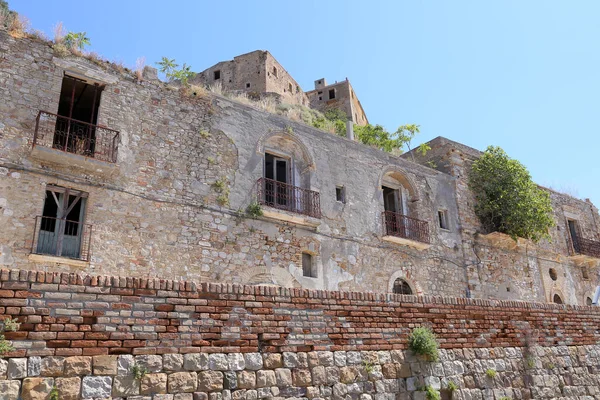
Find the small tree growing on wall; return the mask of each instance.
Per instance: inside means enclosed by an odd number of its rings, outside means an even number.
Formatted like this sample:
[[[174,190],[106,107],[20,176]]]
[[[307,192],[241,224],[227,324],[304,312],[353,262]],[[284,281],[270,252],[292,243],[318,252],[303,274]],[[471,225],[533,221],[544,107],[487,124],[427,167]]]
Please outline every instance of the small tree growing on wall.
[[[475,196],[475,212],[487,231],[496,231],[508,234],[514,239],[520,237],[532,240],[536,242],[543,238],[549,238],[548,229],[554,225],[552,210],[549,194],[537,186],[532,180],[528,171],[519,161],[511,159],[500,147],[490,146],[479,159],[473,163],[469,178],[469,185]]]

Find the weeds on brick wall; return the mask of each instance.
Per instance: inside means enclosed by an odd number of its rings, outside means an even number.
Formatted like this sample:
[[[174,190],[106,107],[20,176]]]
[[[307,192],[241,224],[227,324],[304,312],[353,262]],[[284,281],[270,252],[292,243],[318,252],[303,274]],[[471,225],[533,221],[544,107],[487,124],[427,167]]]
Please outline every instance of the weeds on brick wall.
[[[249,217],[253,218],[257,218],[263,216],[263,211],[261,206],[258,202],[254,201],[250,203],[246,209],[246,213]]]
[[[458,385],[453,381],[448,381],[446,388],[451,394],[457,390],[458,390]]]
[[[18,330],[19,330],[21,324],[17,319],[13,319],[9,317],[9,318],[6,319],[2,321],[3,329],[5,332],[8,331],[14,332]]]
[[[144,378],[144,377],[149,371],[146,367],[137,363],[136,362],[133,366],[132,364],[130,371],[133,376],[135,380],[140,380]]]
[[[536,360],[535,349],[537,345],[539,337],[539,333],[537,330],[533,330],[528,327],[524,329],[524,335],[522,340],[524,345],[523,350],[523,355],[525,367],[528,369],[533,369],[536,365]]]
[[[287,132],[289,134],[293,134],[293,128],[291,126],[287,126],[284,128],[285,132]]]
[[[216,199],[217,203],[221,206],[225,206],[229,205],[229,198],[230,190],[227,179],[223,177],[215,181],[212,185],[212,188],[220,195]]]
[[[418,355],[424,356],[431,361],[439,361],[439,351],[438,349],[439,345],[435,335],[428,327],[418,327],[413,329],[409,337],[408,346],[411,351]]]
[[[430,385],[427,385],[425,388],[425,395],[427,400],[441,400],[441,396],[439,391],[435,389]]]
[[[14,349],[11,342],[5,339],[5,338],[4,334],[0,334],[0,356],[2,356],[7,353],[13,351]]]
[[[203,139],[207,139],[211,137],[211,135],[208,131],[200,129],[198,133],[201,138]]]
[[[371,362],[363,359],[362,364],[364,368],[368,375],[369,374],[374,371],[374,364]]]
[[[500,400],[511,400],[513,399],[507,396],[503,396],[498,399]]]
[[[74,32],[70,31],[64,36],[63,41],[64,45],[72,51],[76,53],[80,53],[84,51],[85,47],[91,45],[91,42],[86,32]]]
[[[54,385],[51,390],[49,394],[49,400],[59,400],[60,396],[59,390],[58,389],[56,385]]]
[[[497,373],[497,371],[495,369],[489,368],[486,371],[486,375],[487,377],[492,379],[496,377]]]

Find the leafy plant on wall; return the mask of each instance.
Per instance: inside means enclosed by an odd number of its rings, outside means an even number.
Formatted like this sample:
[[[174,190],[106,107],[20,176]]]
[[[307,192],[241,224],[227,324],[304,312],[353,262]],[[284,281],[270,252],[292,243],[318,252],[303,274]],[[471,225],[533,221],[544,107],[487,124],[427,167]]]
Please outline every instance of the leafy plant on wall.
[[[488,232],[496,231],[510,235],[515,240],[519,237],[532,240],[536,242],[543,238],[550,238],[548,231],[554,225],[553,212],[549,194],[537,186],[532,180],[528,171],[519,161],[511,159],[500,147],[491,146],[473,163],[469,178],[469,185],[475,196],[475,212]]]

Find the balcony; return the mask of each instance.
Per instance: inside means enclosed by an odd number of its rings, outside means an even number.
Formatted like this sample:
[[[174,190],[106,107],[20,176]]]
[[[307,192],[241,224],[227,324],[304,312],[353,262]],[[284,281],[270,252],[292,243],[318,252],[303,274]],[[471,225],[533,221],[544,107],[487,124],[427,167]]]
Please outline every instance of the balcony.
[[[267,217],[283,220],[304,225],[310,225],[315,226],[320,224],[321,213],[320,204],[320,193],[267,178],[260,178],[256,184],[256,193],[258,203],[269,208],[263,210],[263,214]]]
[[[580,234],[578,234],[570,238],[569,242],[569,249],[570,255],[576,258],[579,256],[595,258],[596,259],[600,259],[600,242],[582,238]]]
[[[384,235],[383,240],[391,242],[410,246],[422,250],[430,247],[430,239],[428,223],[399,213],[388,211],[382,212],[382,219],[384,230]]]
[[[31,254],[36,255],[51,256],[51,259],[45,258],[41,261],[52,261],[53,258],[65,258],[87,262],[89,262],[90,254],[92,225],[79,222],[56,218],[43,216],[37,216],[35,222],[35,229],[33,235]],[[57,262],[62,262],[62,260],[53,260]]]
[[[116,163],[119,138],[119,132],[105,127],[84,122],[44,111],[40,111],[36,119],[36,125],[33,142],[34,155],[48,161],[52,161],[83,166],[87,164],[95,164]],[[102,163],[94,163],[98,160]]]

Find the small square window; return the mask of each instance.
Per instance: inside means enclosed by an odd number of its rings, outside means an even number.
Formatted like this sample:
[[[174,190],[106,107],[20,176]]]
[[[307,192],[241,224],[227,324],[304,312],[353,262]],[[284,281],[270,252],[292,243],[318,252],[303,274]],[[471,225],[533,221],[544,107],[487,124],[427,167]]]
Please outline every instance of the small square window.
[[[329,99],[335,99],[335,89],[330,89],[329,92]]]
[[[220,70],[216,70],[215,72],[214,70],[214,80],[219,80],[221,76]]]
[[[293,85],[290,83],[288,83],[288,90],[291,94],[293,90]]]
[[[438,215],[439,227],[442,229],[449,230],[448,215],[448,214],[447,210],[440,210],[438,211]]]
[[[319,98],[320,102],[322,99],[322,97],[320,95]]]
[[[314,260],[313,255],[309,253],[303,252],[302,255],[302,262],[303,276],[308,277],[317,277],[315,265],[314,267]]]
[[[340,202],[345,203],[345,187],[343,186],[336,186],[336,201]]]
[[[320,96],[323,92],[322,91],[318,91],[318,93]]]
[[[246,83],[246,88],[250,88],[250,83]]]

